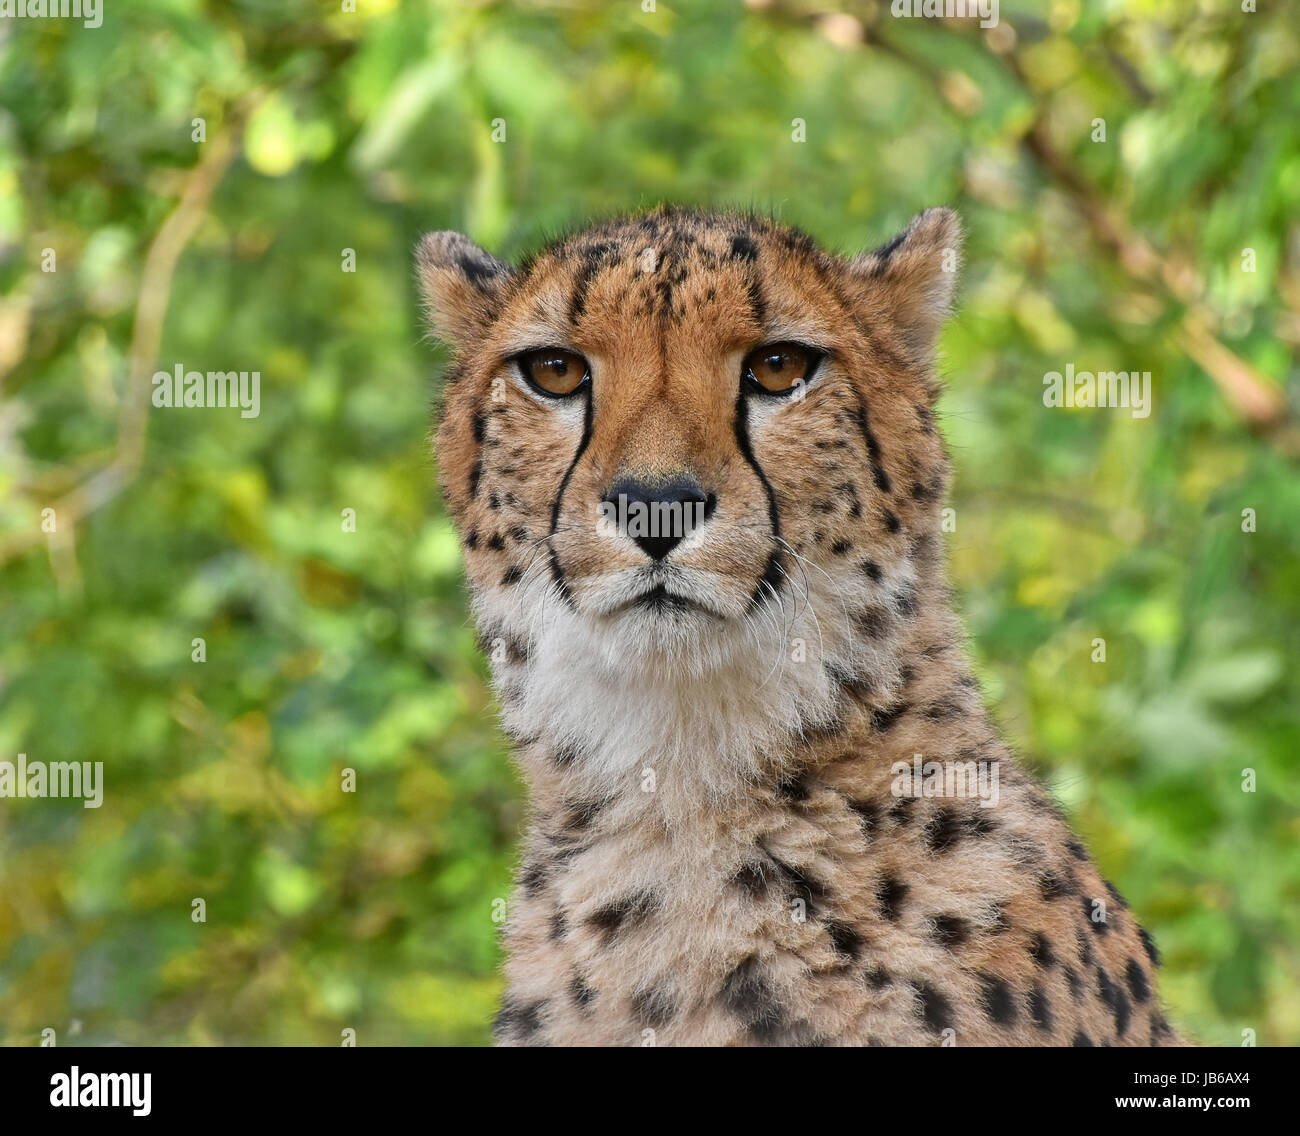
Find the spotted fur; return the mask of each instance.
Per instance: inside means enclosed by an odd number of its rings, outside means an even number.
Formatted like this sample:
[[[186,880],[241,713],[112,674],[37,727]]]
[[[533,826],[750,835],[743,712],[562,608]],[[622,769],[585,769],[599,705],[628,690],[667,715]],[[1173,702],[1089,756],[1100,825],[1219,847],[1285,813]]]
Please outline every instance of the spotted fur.
[[[933,344],[948,307],[961,236],[954,213],[929,209],[888,245],[849,260],[827,254],[806,235],[759,218],[660,209],[558,240],[518,268],[501,263],[457,233],[432,233],[418,246],[418,277],[434,331],[454,349],[435,443],[444,497],[462,535],[474,610],[517,760],[530,786],[531,814],[506,932],[508,990],[496,1026],[502,1044],[894,1045],[974,1044],[1149,1045],[1176,1041],[1157,1003],[1155,946],[1044,795],[1016,765],[986,714],[948,598],[938,524],[950,466],[934,418]],[[659,481],[687,475],[717,498],[714,514],[661,561],[596,523],[598,503],[618,477]],[[1000,803],[895,796],[893,764],[925,759],[1000,762]],[[741,361],[756,345],[797,340],[827,353],[801,400],[743,393]],[[544,399],[526,386],[511,361],[520,351],[563,346],[591,362],[591,383],[568,400]],[[637,600],[656,587],[678,598],[653,605]]]

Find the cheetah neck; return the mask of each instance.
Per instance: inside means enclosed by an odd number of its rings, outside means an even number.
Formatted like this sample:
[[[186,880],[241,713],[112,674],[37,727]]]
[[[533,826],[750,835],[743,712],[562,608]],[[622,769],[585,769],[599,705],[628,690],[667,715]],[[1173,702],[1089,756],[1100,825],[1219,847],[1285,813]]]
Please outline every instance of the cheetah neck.
[[[545,626],[528,641],[491,653],[506,731],[516,742],[516,756],[530,783],[535,813],[541,817],[552,799],[606,801],[624,797],[656,804],[655,811],[672,825],[700,810],[716,810],[742,802],[761,786],[779,783],[820,762],[827,737],[854,738],[881,759],[895,755],[872,724],[897,719],[915,699],[927,700],[932,715],[949,716],[979,708],[965,662],[951,644],[960,641],[939,580],[919,580],[913,572],[882,585],[885,597],[907,596],[906,616],[879,617],[882,606],[872,599],[866,608],[874,613],[869,636],[851,609],[836,612],[835,596],[807,595],[803,604],[792,601],[766,622],[719,628],[713,635],[685,640],[677,653],[647,652],[557,604]],[[479,615],[491,627],[490,612]]]
[[[532,812],[506,934],[509,991],[496,1027],[502,1041],[586,1044],[799,1044],[868,1035],[885,1044],[921,1044],[931,1023],[912,1014],[907,991],[891,992],[901,1007],[868,1028],[876,983],[886,983],[896,913],[913,884],[893,862],[896,833],[938,848],[979,827],[977,803],[960,810],[893,794],[893,768],[919,752],[937,758],[994,751],[994,739],[944,608],[920,609],[903,636],[889,683],[834,681],[821,696],[815,719],[794,699],[789,719],[771,713],[739,732],[726,714],[701,715],[702,703],[719,710],[719,686],[703,680],[687,691],[652,673],[662,685],[619,685],[592,668],[593,696],[584,704],[594,727],[578,733],[569,717],[528,718],[529,677],[521,659],[513,682],[501,686],[508,729],[533,731],[518,739],[516,756],[529,778]],[[616,729],[618,714],[646,705],[649,689],[662,702],[626,730]],[[962,899],[962,919],[996,921],[997,906]],[[1021,791],[1004,780],[1004,802]],[[733,764],[709,763],[727,751]]]

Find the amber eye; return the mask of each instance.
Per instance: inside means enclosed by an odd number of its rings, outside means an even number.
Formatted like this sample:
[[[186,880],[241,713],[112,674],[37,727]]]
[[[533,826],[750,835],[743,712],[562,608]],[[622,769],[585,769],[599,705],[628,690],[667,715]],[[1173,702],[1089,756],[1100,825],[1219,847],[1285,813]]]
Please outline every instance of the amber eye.
[[[545,348],[524,353],[516,358],[516,362],[523,376],[528,383],[543,394],[553,397],[563,397],[575,393],[589,377],[590,370],[586,360],[576,353],[556,348]]]
[[[744,379],[766,394],[788,394],[800,384],[810,379],[822,356],[816,349],[797,343],[788,342],[759,347],[750,353],[744,361],[742,373]]]

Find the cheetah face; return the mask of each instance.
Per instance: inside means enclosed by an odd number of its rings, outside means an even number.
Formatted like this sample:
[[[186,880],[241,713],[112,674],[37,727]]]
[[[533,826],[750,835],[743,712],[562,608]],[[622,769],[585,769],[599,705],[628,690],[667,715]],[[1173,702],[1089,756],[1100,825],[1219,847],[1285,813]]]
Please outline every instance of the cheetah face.
[[[801,233],[749,217],[707,216],[665,209],[560,240],[517,270],[498,261],[457,233],[431,233],[417,250],[419,279],[435,332],[455,349],[436,444],[444,495],[463,538],[480,618],[526,645],[552,612],[562,611],[619,650],[679,658],[788,635],[802,608],[821,612],[819,637],[844,624],[845,634],[887,639],[887,624],[914,602],[916,558],[927,554],[947,465],[931,419],[933,342],[947,307],[960,236],[954,214],[930,209],[889,245],[850,261],[830,256]]]

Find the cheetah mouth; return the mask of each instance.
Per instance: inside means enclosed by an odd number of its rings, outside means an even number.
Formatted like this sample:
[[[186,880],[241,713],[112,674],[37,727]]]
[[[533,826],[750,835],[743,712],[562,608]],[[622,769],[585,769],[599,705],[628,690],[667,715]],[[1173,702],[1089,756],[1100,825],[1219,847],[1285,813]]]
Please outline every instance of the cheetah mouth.
[[[660,584],[630,601],[630,607],[660,613],[667,613],[692,610],[706,610],[703,606],[688,597],[669,591],[664,585]]]
[[[702,614],[717,619],[723,618],[722,614],[703,602],[686,595],[669,590],[663,583],[658,583],[619,605],[611,614],[641,613],[664,617],[692,614]]]

